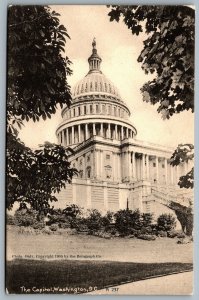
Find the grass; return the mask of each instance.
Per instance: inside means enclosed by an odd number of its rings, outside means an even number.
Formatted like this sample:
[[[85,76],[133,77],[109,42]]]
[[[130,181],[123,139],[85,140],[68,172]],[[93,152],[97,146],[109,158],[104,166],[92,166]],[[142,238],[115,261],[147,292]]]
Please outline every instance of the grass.
[[[158,277],[158,276],[192,270],[192,264],[190,263],[138,263],[127,262],[107,261],[88,261],[66,260],[47,261],[35,260],[17,259],[12,261],[7,261],[6,278],[6,286],[9,293],[23,294],[26,293],[70,293],[68,294],[81,293],[91,291],[95,288],[100,289],[110,286],[118,285],[122,283],[136,281],[145,279],[149,277]]]

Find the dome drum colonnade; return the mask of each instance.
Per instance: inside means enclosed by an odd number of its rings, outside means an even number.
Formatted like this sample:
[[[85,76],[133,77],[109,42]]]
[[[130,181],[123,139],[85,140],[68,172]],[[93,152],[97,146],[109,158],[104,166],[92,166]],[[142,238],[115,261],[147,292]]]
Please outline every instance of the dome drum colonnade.
[[[56,132],[59,143],[64,146],[69,146],[74,149],[74,153],[69,158],[73,166],[79,170],[79,174],[77,178],[73,178],[72,185],[68,185],[63,195],[63,202],[66,198],[71,203],[76,200],[83,204],[88,202],[94,208],[105,203],[109,203],[104,206],[108,209],[113,208],[111,203],[115,203],[114,209],[125,206],[124,199],[128,198],[131,203],[140,206],[142,201],[146,201],[146,195],[144,195],[146,189],[149,197],[154,185],[158,188],[161,184],[170,189],[175,188],[171,185],[176,185],[182,172],[187,165],[172,167],[169,163],[169,159],[173,151],[165,147],[136,140],[137,130],[129,119],[131,113],[127,106],[122,100],[117,89],[110,80],[106,78],[100,69],[101,59],[97,53],[95,39],[92,45],[93,46],[92,53],[88,60],[89,64],[89,70],[87,75],[75,85],[72,91],[72,102],[70,107],[63,108],[62,113],[62,121],[59,125]],[[140,202],[135,202],[139,199]]]
[[[58,127],[57,132],[58,142],[64,146],[74,146],[85,141],[93,136],[99,136],[108,139],[113,139],[121,141],[126,138],[134,138],[137,133],[136,129],[128,119],[130,115],[130,111],[126,105],[122,100],[117,89],[110,80],[105,77],[100,70],[101,59],[97,53],[95,39],[92,44],[93,48],[92,53],[88,60],[89,64],[89,71],[87,75],[75,85],[72,91],[72,96],[73,100],[70,108],[64,108],[62,111],[63,122]]]

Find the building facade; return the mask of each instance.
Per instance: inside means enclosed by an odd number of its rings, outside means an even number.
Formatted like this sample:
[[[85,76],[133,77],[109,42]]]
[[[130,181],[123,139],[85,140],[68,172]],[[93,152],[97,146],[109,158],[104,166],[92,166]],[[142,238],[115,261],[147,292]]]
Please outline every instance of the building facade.
[[[69,158],[73,167],[77,168],[79,172],[78,176],[72,180],[72,184],[68,184],[66,189],[62,190],[57,196],[59,200],[57,205],[64,208],[66,204],[75,203],[81,207],[88,208],[95,208],[101,211],[115,211],[121,209],[126,208],[128,201],[128,207],[131,209],[139,208],[142,212],[151,212],[156,215],[169,210],[166,206],[170,200],[180,201],[187,204],[191,196],[189,191],[181,189],[176,185],[180,176],[185,174],[190,168],[187,163],[174,167],[169,164],[169,160],[174,149],[142,141],[136,139],[137,131],[135,126],[130,120],[131,112],[121,97],[118,90],[114,85],[102,72],[100,67],[102,60],[97,52],[95,39],[92,44],[92,53],[88,60],[89,66],[89,70],[86,76],[75,85],[72,92],[72,103],[70,108],[66,107],[62,109],[62,121],[59,125],[56,132],[59,144],[64,146],[73,148],[74,152]]]

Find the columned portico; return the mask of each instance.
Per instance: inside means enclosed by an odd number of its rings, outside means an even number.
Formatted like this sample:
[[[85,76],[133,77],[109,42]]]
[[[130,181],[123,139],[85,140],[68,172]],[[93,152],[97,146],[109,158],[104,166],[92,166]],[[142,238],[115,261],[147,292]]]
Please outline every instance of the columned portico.
[[[89,70],[85,77],[78,82],[74,87],[72,93],[72,102],[70,107],[64,107],[62,111],[62,121],[59,125],[56,132],[59,144],[65,146],[69,146],[73,149],[73,153],[68,158],[72,166],[78,169],[79,174],[72,183],[72,188],[68,183],[64,206],[68,200],[71,203],[75,203],[81,207],[85,206],[91,208],[110,210],[125,209],[128,197],[130,207],[135,208],[144,209],[150,212],[150,205],[155,206],[159,195],[170,189],[176,189],[177,183],[183,171],[186,173],[188,169],[187,163],[178,167],[172,167],[169,163],[169,159],[173,153],[173,149],[143,141],[139,141],[136,137],[137,131],[130,119],[131,113],[128,107],[121,97],[117,89],[109,79],[107,79],[100,69],[101,65],[101,59],[97,52],[95,40],[93,42],[92,53],[88,60],[89,64]]]

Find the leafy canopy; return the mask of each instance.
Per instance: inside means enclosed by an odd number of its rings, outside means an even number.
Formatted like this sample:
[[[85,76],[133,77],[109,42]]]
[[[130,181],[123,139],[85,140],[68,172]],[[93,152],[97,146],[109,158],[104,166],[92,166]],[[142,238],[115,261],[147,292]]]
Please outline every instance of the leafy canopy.
[[[133,35],[137,35],[145,31],[148,37],[143,43],[143,48],[138,58],[138,62],[142,62],[142,68],[146,74],[151,73],[155,75],[154,79],[145,83],[141,89],[143,96],[143,100],[152,104],[159,104],[157,111],[162,114],[163,119],[168,119],[174,114],[186,110],[194,111],[194,21],[194,11],[191,7],[183,6],[123,6],[113,5],[109,13],[110,21],[119,21],[122,17],[124,22],[131,31]]]
[[[143,97],[143,101],[159,105],[157,111],[162,114],[162,119],[168,119],[175,114],[187,110],[194,112],[194,60],[195,20],[195,13],[192,8],[185,6],[171,6],[167,5],[157,6],[123,6],[113,5],[109,13],[110,21],[119,21],[122,17],[124,22],[131,31],[133,35],[138,35],[145,31],[147,38],[143,43],[143,48],[138,58],[138,62],[142,63],[142,68],[146,74],[151,73],[155,75],[154,79],[145,83],[141,89]],[[193,151],[194,146],[189,143],[184,145],[179,145],[171,157],[171,165],[178,165],[182,162],[186,162],[193,159],[194,155]],[[181,177],[178,183],[180,187],[193,188],[194,169],[193,168],[187,174]]]
[[[66,149],[61,146],[49,143],[45,143],[39,150],[32,150],[24,145],[24,144],[18,137],[18,131],[23,125],[24,120],[28,121],[31,119],[35,122],[42,118],[45,120],[55,113],[57,106],[70,105],[71,100],[70,87],[67,82],[67,76],[71,74],[70,64],[70,60],[61,56],[65,51],[65,46],[66,40],[69,36],[65,27],[59,23],[58,14],[48,7],[40,6],[10,6],[8,10],[8,34],[7,93],[7,207],[11,208],[16,201],[23,203],[28,203],[37,210],[41,210],[49,207],[49,202],[58,200],[52,193],[58,192],[65,186],[66,182],[70,182],[76,170],[70,167],[68,157],[70,149]]]
[[[70,88],[67,83],[66,76],[72,74],[69,66],[70,62],[68,58],[62,57],[66,40],[69,36],[65,27],[59,24],[58,14],[53,11],[51,12],[50,8],[41,6],[10,6],[8,12],[8,86],[7,107],[8,117],[11,116],[19,117],[23,120],[33,119],[33,121],[38,121],[41,116],[44,120],[56,112],[56,108],[59,103],[62,108],[64,104],[70,104],[71,97],[70,92]]]

